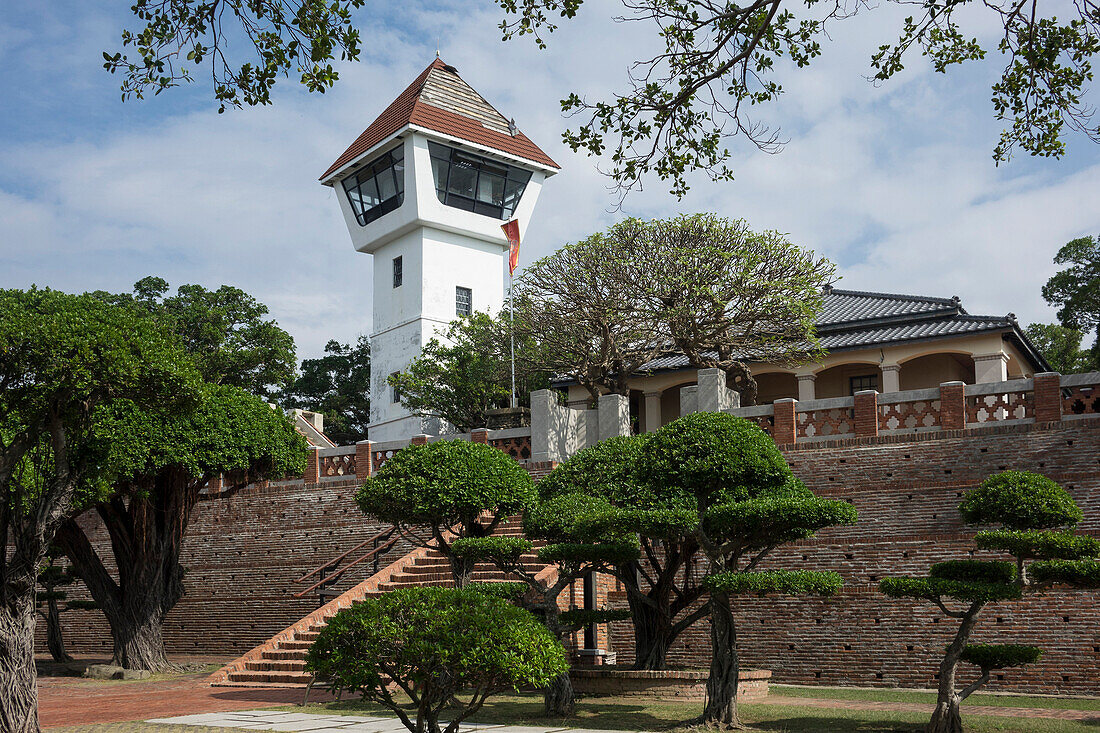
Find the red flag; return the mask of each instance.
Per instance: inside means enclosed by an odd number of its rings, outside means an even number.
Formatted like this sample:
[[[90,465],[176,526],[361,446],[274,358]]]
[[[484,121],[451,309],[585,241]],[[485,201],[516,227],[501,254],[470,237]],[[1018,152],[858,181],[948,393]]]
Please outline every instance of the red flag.
[[[518,265],[518,260],[520,244],[519,223],[514,219],[501,226],[509,242],[509,269],[510,275],[513,275]]]

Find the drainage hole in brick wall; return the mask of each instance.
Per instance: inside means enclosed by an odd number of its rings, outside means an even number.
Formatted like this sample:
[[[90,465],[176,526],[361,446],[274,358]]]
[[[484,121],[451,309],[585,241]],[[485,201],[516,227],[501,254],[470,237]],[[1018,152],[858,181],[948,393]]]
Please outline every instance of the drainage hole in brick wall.
[[[909,454],[904,454],[904,459],[910,459],[911,457],[911,455]]]
[[[1072,446],[1074,444],[1074,440],[1071,439],[1066,441],[1068,446]]]
[[[815,678],[820,679],[822,675],[822,673],[821,671],[817,671],[813,674],[815,674]]]
[[[1070,616],[1063,616],[1063,621],[1067,623],[1070,622]]]
[[[983,448],[985,447],[981,448],[980,449],[980,453],[986,453],[988,452],[988,448]]]
[[[936,519],[937,518],[937,514],[935,513],[932,514],[932,519]]]
[[[881,623],[881,619],[879,618],[875,618],[874,621],[875,624],[879,624]]]
[[[806,555],[802,555],[801,557],[802,561],[806,561],[808,560],[808,556]]]
[[[869,578],[870,582],[877,582],[878,580],[878,576],[876,575],[870,575]]]
[[[1070,675],[1062,675],[1062,681],[1068,683],[1070,680]]]
[[[950,475],[952,473],[951,469],[945,469],[944,472],[946,475]]]
[[[877,674],[876,672],[876,678],[879,679],[883,679],[883,675],[884,676],[882,672],[878,672]]]
[[[903,558],[908,558],[909,556],[909,552],[907,551],[903,551]]]
[[[852,553],[845,553],[845,558],[848,560],[853,560],[854,558],[854,554]]]
[[[795,649],[795,645],[793,644],[788,644],[788,650],[794,651],[793,650]]]
[[[914,651],[915,647],[914,645],[911,644],[906,646],[908,652],[909,650],[910,652]]]
[[[1002,617],[997,617],[995,622],[999,624],[1004,623],[1004,618]]]
[[[996,676],[998,680],[998,681],[1002,681],[1005,679],[1005,675],[1003,674],[997,674]]]
[[[851,644],[846,643],[842,646],[844,646],[844,650],[849,651],[853,648],[852,647]]]
[[[907,500],[913,500],[914,496],[913,494],[908,494],[907,496]]]

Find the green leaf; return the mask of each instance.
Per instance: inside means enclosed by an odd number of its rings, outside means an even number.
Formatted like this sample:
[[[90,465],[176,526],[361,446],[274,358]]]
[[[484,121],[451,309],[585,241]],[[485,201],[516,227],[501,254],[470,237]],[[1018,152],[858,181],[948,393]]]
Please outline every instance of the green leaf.
[[[764,595],[771,593],[795,595],[799,594],[832,595],[842,587],[843,581],[838,573],[826,571],[791,570],[770,570],[747,572],[727,572],[710,575],[703,579],[703,585],[713,591],[719,591],[732,595],[744,595],[751,594]]]

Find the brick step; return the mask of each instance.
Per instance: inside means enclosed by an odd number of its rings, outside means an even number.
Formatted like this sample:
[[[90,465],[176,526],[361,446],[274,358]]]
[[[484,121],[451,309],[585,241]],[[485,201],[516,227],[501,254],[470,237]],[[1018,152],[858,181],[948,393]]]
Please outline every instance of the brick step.
[[[245,670],[230,672],[228,682],[233,683],[265,683],[306,685],[312,680],[312,676],[303,672],[273,672],[269,671],[259,672]]]
[[[304,654],[300,658],[294,659],[273,661],[267,660],[255,660],[247,662],[246,667],[246,671],[267,672],[305,672],[305,665]]]
[[[320,631],[318,630],[312,630],[300,632],[295,635],[295,639],[301,641],[312,641],[316,640],[319,635]]]
[[[299,649],[275,649],[271,650],[265,650],[262,655],[262,659],[275,661],[282,660],[304,659],[305,650]]]
[[[301,650],[304,654],[304,651],[309,649],[313,642],[306,642],[295,640],[291,640],[289,641],[284,641],[279,643],[277,649],[281,651],[292,650]]]

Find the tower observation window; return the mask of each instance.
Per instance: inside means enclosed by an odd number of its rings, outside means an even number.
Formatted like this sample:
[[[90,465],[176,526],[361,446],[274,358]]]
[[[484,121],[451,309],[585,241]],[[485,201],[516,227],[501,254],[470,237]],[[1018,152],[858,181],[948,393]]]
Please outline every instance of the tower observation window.
[[[436,191],[440,201],[446,205],[503,220],[511,218],[531,176],[532,172],[450,147],[429,142],[429,148]]]
[[[403,202],[404,185],[404,155],[403,144],[398,146],[375,159],[354,174],[343,180],[343,187],[360,226],[364,226],[385,214],[398,208]]]

